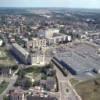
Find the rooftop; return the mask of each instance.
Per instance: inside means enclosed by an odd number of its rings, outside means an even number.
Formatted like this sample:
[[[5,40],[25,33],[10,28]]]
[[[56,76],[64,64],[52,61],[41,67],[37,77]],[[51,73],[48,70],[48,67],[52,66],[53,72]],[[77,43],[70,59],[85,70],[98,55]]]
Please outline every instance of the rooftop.
[[[28,51],[27,51],[19,45],[16,43],[14,43],[12,44],[14,48],[16,48],[21,52],[22,52],[23,55],[29,55]]]
[[[55,56],[61,63],[64,63],[68,65],[69,66],[78,73],[80,73],[84,72],[89,71],[95,68],[100,69],[99,64],[100,66],[100,57],[97,53],[97,48],[92,46],[92,45],[87,44],[83,43],[79,43],[81,44],[74,45],[70,48],[71,47],[66,47],[66,51],[62,53],[61,52]]]

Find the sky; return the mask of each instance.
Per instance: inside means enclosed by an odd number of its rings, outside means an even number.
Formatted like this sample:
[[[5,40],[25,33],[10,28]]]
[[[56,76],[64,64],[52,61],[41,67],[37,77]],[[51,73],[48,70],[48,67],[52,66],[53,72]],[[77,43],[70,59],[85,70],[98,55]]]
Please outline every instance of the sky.
[[[100,0],[0,0],[0,7],[59,7],[74,8],[96,8],[96,9],[100,8]]]

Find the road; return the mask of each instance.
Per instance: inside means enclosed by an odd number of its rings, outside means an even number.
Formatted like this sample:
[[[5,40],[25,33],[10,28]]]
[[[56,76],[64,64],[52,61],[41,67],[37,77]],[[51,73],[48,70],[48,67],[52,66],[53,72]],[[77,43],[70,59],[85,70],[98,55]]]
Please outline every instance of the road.
[[[54,69],[56,70],[56,74],[58,79],[59,84],[59,88],[60,98],[59,100],[81,100],[77,94],[74,90],[70,83],[69,82],[70,76],[64,77],[66,76],[63,76],[62,72],[58,69],[56,65],[54,65]],[[70,90],[67,92],[66,89]]]
[[[7,94],[9,91],[10,90],[11,90],[16,81],[16,80],[18,76],[13,76],[12,78],[11,76],[10,82],[8,86],[3,92],[0,96],[0,100],[3,100],[3,96]]]
[[[19,69],[15,71],[9,81],[9,83],[8,87],[4,90],[2,94],[0,94],[0,100],[3,100],[3,96],[7,94],[9,91],[9,90],[13,89],[13,85],[14,85],[18,77],[16,74],[19,70]]]

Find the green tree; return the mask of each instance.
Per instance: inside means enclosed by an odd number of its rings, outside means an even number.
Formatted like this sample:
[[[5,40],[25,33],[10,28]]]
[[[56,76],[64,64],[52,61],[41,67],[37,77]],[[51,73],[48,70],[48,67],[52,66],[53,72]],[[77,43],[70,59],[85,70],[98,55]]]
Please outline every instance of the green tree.
[[[19,70],[18,74],[20,78],[24,78],[25,74],[25,71],[23,70]]]
[[[26,89],[31,87],[32,85],[32,84],[31,80],[27,79],[26,81],[25,79],[24,86],[25,90]]]

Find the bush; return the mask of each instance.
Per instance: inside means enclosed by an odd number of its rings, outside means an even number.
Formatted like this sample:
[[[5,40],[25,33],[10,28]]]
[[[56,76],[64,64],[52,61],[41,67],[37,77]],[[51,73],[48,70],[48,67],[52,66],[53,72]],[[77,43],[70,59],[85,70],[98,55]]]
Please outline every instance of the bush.
[[[25,74],[25,71],[23,70],[19,70],[19,72],[17,73],[19,76],[19,78],[24,78]]]
[[[3,100],[9,100],[9,97],[4,95],[3,98]]]
[[[26,82],[22,83],[24,84],[24,88],[27,89],[31,87],[32,87],[32,82],[28,79],[24,81]]]

